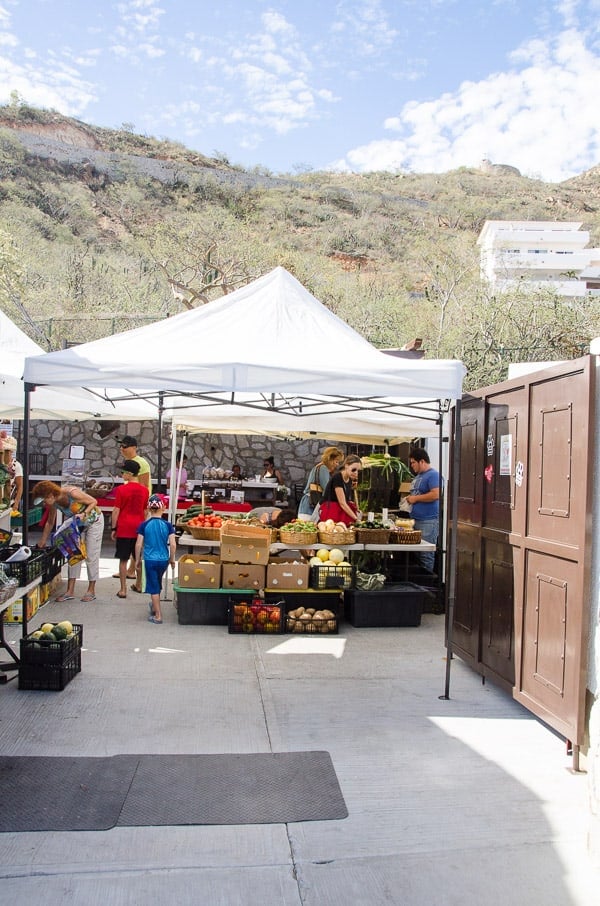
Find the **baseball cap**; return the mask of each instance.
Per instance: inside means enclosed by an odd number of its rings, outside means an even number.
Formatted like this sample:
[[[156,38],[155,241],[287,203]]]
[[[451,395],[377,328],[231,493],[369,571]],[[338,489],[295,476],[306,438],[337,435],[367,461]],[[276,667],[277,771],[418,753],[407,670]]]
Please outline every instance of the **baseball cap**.
[[[119,469],[120,472],[127,472],[135,476],[137,476],[140,470],[140,465],[137,461],[133,460],[125,460],[121,465]]]
[[[118,444],[121,448],[125,447],[138,446],[137,438],[130,435],[125,435]]]
[[[148,509],[155,509],[164,508],[165,505],[162,496],[157,494],[153,494],[149,497],[148,504]]]

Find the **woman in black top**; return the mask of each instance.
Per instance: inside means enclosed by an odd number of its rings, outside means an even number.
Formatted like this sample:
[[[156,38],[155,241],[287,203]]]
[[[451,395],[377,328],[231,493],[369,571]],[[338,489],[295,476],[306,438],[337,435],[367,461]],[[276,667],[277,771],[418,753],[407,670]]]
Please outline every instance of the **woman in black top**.
[[[348,526],[361,519],[361,515],[354,501],[354,487],[361,465],[360,457],[351,453],[345,460],[340,470],[332,475],[325,489],[320,506],[319,520],[332,519],[336,522],[342,522]]]

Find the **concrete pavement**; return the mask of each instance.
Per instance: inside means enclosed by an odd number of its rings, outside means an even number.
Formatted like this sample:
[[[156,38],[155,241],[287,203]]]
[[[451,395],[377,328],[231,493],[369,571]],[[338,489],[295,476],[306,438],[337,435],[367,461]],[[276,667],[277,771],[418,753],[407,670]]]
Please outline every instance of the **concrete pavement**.
[[[0,753],[20,755],[109,755],[123,753],[209,753],[323,750],[330,752],[350,815],[346,820],[285,825],[138,827],[97,832],[0,834],[0,899],[14,906],[73,904],[205,904],[209,906],[334,906],[450,906],[468,903],[489,906],[596,906],[600,876],[586,855],[587,777],[573,772],[564,742],[498,688],[485,684],[457,658],[452,663],[450,700],[440,700],[445,678],[444,617],[426,613],[419,628],[355,629],[345,623],[335,636],[230,636],[224,626],[179,626],[172,602],[164,602],[164,625],[147,623],[147,596],[130,593],[125,602],[115,598],[114,560],[103,559],[96,603],[81,604],[82,581],[75,602],[48,604],[33,621],[66,619],[84,624],[83,669],[63,692],[19,692],[16,680],[0,688]],[[19,630],[11,627],[6,634],[17,643]]]

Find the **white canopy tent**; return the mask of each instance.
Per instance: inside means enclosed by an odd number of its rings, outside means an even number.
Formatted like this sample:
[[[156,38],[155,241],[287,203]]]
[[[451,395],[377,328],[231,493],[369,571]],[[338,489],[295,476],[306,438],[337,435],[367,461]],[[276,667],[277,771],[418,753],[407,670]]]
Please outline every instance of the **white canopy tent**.
[[[258,280],[207,305],[147,326],[71,348],[25,359],[24,381],[35,386],[95,388],[106,400],[118,400],[124,397],[106,387],[128,387],[127,399],[134,395],[148,399],[163,398],[165,411],[176,424],[200,427],[203,419],[221,420],[227,410],[231,419],[223,427],[237,430],[231,421],[234,412],[248,424],[249,412],[279,414],[277,431],[285,430],[285,419],[295,426],[293,433],[313,431],[313,419],[326,417],[329,431],[334,430],[334,416],[358,418],[364,426],[372,420],[380,433],[382,417],[386,428],[419,414],[419,408],[428,409],[427,417],[437,418],[440,400],[448,401],[461,398],[464,367],[459,361],[402,359],[380,352],[309,293],[296,279],[280,266]]]
[[[83,389],[80,383],[67,391],[43,387],[32,390],[29,417],[34,419],[69,420],[83,420],[95,418],[111,419],[126,418],[135,419],[156,418],[156,407],[145,401],[125,402],[117,404],[109,401],[101,394]],[[22,378],[26,356],[43,356],[44,350],[32,340],[0,310],[0,419],[22,419],[24,415],[24,386]]]
[[[460,361],[405,359],[382,353],[318,301],[288,272],[279,266],[261,278],[209,304],[144,327],[64,350],[25,359],[24,378],[27,385],[47,385],[54,388],[84,387],[97,390],[108,402],[138,397],[158,401],[159,416],[171,417],[176,432],[178,427],[191,431],[277,434],[385,441],[438,434],[441,446],[443,420],[453,401],[460,405],[464,367]],[[106,388],[127,386],[127,393]],[[455,580],[451,574],[451,599]],[[457,499],[454,490],[451,510]]]
[[[103,400],[119,404],[134,397],[158,403],[159,418],[171,418],[175,431],[324,437],[361,442],[391,443],[417,436],[437,436],[451,401],[461,399],[464,366],[459,361],[402,359],[379,351],[308,292],[294,277],[280,266],[263,277],[207,305],[140,328],[53,353],[26,358],[24,378],[28,384],[67,388],[84,387],[95,390]],[[107,389],[127,385],[127,392]]]

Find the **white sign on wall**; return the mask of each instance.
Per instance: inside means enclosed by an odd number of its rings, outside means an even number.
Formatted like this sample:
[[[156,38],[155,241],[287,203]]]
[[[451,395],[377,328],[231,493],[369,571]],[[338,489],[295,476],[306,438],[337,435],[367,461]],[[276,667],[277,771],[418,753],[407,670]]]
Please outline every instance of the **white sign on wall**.
[[[500,441],[500,450],[499,473],[502,476],[510,476],[512,472],[512,435],[509,434],[501,436]]]

